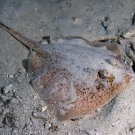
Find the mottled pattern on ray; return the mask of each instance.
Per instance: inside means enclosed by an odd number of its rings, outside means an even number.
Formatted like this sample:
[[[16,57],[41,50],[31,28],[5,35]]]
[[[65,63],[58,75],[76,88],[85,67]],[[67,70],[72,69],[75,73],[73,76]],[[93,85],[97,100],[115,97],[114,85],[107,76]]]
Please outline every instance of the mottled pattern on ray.
[[[111,44],[95,43],[91,42],[82,38],[77,37],[73,38],[55,38],[55,40],[51,39],[52,43],[44,45],[33,41],[23,36],[17,32],[1,23],[0,22],[0,27],[4,28],[7,31],[16,38],[34,50],[28,58],[30,63],[28,65],[29,69],[29,75],[33,86],[35,90],[40,96],[43,100],[47,102],[49,108],[53,107],[56,113],[58,118],[62,120],[71,119],[85,116],[86,115],[107,103],[111,100],[123,90],[130,82],[131,78],[134,78],[133,74],[131,70],[126,68],[119,59],[119,51],[116,45],[111,46]],[[94,43],[97,47],[93,47]],[[103,47],[98,47],[100,45]],[[112,52],[108,50],[114,51]]]

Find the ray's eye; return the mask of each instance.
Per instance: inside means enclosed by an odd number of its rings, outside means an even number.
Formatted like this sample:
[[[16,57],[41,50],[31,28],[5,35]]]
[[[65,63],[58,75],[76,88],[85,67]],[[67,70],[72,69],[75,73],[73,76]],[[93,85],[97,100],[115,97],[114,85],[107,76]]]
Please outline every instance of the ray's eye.
[[[107,79],[110,75],[110,73],[106,70],[99,70],[98,72],[98,76],[102,79]]]

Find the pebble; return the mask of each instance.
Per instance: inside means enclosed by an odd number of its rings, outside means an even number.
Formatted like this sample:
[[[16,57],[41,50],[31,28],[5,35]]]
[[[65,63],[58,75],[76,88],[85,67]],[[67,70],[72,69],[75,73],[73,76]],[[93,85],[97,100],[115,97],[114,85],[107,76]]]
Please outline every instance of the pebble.
[[[47,124],[46,125],[47,130],[48,129],[51,128],[51,124],[49,123]]]
[[[67,126],[65,125],[67,124],[63,123],[64,126]]]
[[[32,100],[37,100],[35,99],[39,98],[38,94],[36,93],[35,93]]]
[[[47,110],[47,106],[43,106],[45,107],[42,107],[42,111],[40,112],[45,112]]]
[[[126,38],[127,39],[131,38],[134,34],[135,36],[135,33],[134,26],[130,28],[131,29],[127,31],[122,33],[122,37]]]
[[[13,85],[11,83],[10,85],[3,87],[1,90],[2,93],[5,94],[9,93],[12,89]]]
[[[14,78],[14,75],[8,75],[9,78]]]
[[[79,25],[83,24],[83,20],[79,18],[75,18],[74,23],[75,24]]]
[[[48,44],[47,40],[43,40],[42,39],[41,44]]]
[[[130,130],[132,133],[133,134],[135,134],[135,128],[133,128]]]
[[[37,10],[36,6],[34,10],[37,11]]]
[[[72,135],[69,131],[67,134],[68,135]]]

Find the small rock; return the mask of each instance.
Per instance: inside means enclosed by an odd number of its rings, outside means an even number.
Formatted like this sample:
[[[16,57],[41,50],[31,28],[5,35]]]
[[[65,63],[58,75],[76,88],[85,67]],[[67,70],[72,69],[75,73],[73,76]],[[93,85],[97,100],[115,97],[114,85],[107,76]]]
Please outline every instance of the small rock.
[[[37,100],[35,99],[39,98],[38,94],[36,93],[35,93],[32,100]]]
[[[64,126],[66,126],[66,123],[63,123]]]
[[[37,11],[37,8],[35,6],[34,10]]]
[[[51,128],[51,124],[49,123],[47,124],[46,125],[47,130],[48,129]]]
[[[8,75],[9,78],[14,78],[14,75]]]
[[[134,26],[132,26],[128,29],[129,30],[122,33],[122,37],[126,38],[127,39],[131,38],[134,34],[135,36],[135,33]]]
[[[44,44],[48,44],[47,40],[43,40],[39,43]]]
[[[135,134],[135,128],[131,128],[130,131],[133,133],[131,134]]]
[[[43,106],[45,107],[42,107],[42,111],[40,112],[45,112],[47,110],[47,106]]]
[[[3,87],[1,90],[2,93],[5,94],[9,93],[12,89],[12,85],[13,86],[11,83],[10,85]]]
[[[75,18],[74,20],[74,24],[80,25],[83,24],[83,20],[79,18]]]
[[[72,135],[69,131],[67,134],[68,135]]]

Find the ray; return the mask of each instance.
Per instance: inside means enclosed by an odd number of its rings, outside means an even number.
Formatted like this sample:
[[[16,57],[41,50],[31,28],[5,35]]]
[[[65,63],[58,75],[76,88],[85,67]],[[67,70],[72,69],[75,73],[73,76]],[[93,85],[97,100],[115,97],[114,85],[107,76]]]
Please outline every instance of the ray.
[[[42,44],[34,41],[26,37],[12,29],[0,22],[0,27],[4,29],[13,36],[21,42],[30,48],[34,50],[28,58],[29,62],[28,63],[28,71],[32,86],[42,99],[48,104],[48,108],[53,109],[58,119],[62,120],[66,120],[83,117],[91,112],[92,112],[106,104],[110,101],[124,89],[130,84],[131,80],[134,76],[132,70],[127,68],[121,61],[119,48],[117,44],[106,43],[96,42],[92,42],[84,38],[78,36],[66,38],[56,38],[52,43],[48,44]]]

